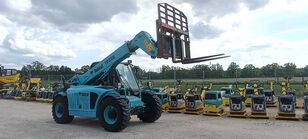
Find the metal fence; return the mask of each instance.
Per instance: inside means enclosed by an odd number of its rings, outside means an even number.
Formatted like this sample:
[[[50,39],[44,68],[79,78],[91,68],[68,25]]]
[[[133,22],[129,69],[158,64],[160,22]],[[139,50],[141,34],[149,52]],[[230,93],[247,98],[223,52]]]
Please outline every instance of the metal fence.
[[[74,76],[75,75],[62,75],[64,76],[60,75],[32,75],[32,77],[36,78],[40,78],[44,81],[42,82],[47,82],[45,81],[50,82],[54,82],[61,81],[63,76],[65,80],[67,80]]]

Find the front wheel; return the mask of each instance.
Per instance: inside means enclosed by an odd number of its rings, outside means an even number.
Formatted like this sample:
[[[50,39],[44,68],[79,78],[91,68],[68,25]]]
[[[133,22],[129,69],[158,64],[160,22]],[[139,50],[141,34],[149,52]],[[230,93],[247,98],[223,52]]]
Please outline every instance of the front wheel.
[[[72,121],[74,118],[74,116],[69,116],[68,109],[67,101],[66,97],[59,96],[55,98],[52,105],[52,114],[53,118],[57,124],[58,123],[63,124],[72,122]]]
[[[117,96],[112,96],[104,99],[103,100],[101,103],[99,111],[99,120],[103,128],[108,131],[114,132],[118,132],[122,130],[127,127],[130,119],[130,113],[128,105],[125,99],[121,98]]]
[[[162,111],[160,99],[155,95],[151,93],[146,93],[142,94],[142,101],[144,102],[145,106],[142,113],[138,114],[138,118],[144,122],[151,123],[159,119],[161,115]]]

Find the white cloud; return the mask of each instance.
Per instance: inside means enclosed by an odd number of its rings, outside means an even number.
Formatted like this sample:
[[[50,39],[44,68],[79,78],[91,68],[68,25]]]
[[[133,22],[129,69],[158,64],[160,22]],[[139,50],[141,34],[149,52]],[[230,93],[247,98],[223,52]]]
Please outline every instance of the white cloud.
[[[46,64],[66,64],[74,68],[100,60],[101,60],[128,40],[132,39],[139,31],[143,30],[148,32],[156,39],[155,19],[157,18],[157,1],[144,1],[140,0],[134,1],[115,2],[107,4],[101,1],[90,1],[90,8],[83,7],[79,1],[71,0],[63,2],[37,1],[22,0],[17,2],[5,0],[0,5],[0,54],[1,64],[20,66],[36,60],[42,61]],[[230,62],[235,61],[242,67],[246,64],[253,64],[259,67],[272,62],[277,62],[281,64],[288,62],[295,62],[300,68],[306,65],[302,57],[308,48],[307,38],[305,33],[308,29],[304,25],[308,20],[300,19],[308,15],[308,5],[305,0],[285,1],[266,0],[248,1],[239,0],[226,4],[230,0],[182,1],[167,0],[167,2],[182,10],[189,19],[191,37],[191,49],[192,57],[196,57],[220,53],[225,53],[233,57],[222,60],[210,61],[213,63],[220,63],[226,69]],[[189,65],[173,64],[171,60],[157,59],[152,59],[147,56],[139,49],[136,55],[131,56],[133,63],[148,70],[158,70],[162,64],[179,66],[184,67],[190,67],[196,64]],[[104,11],[104,7],[118,10],[109,13]],[[126,9],[130,4],[133,9]]]

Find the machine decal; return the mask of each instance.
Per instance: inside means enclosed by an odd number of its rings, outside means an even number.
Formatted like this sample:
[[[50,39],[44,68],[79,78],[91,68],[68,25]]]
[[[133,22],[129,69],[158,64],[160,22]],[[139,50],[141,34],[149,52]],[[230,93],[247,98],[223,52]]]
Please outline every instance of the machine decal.
[[[145,39],[144,42],[144,44],[146,48],[147,52],[151,52],[153,48],[152,44]]]

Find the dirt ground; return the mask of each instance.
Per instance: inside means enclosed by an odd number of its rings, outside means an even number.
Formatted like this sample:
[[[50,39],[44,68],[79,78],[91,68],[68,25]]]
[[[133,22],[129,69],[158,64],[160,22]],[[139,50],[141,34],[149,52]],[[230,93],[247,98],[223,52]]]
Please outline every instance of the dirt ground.
[[[264,138],[279,139],[283,138],[286,139],[290,138],[295,139],[308,139],[308,122],[302,121],[291,121],[275,120],[272,118],[268,120],[242,119],[223,117],[214,117],[199,115],[173,114],[167,113],[163,113],[161,118],[157,122],[148,124],[141,122],[133,115],[129,126],[121,132],[116,133],[106,132],[99,124],[97,120],[93,119],[75,118],[71,124],[56,124],[51,117],[51,105],[44,103],[28,102],[0,99],[0,138],[3,139],[17,138],[34,139],[40,139],[44,138],[48,139],[69,138],[80,139],[85,138],[89,139],[104,138],[124,139],[132,138],[136,139],[140,138],[155,139],[177,139],[198,138],[221,139],[228,139],[232,138],[245,139]],[[273,117],[278,108],[269,108],[269,116]],[[296,109],[298,114],[302,114],[304,110],[300,109]]]

